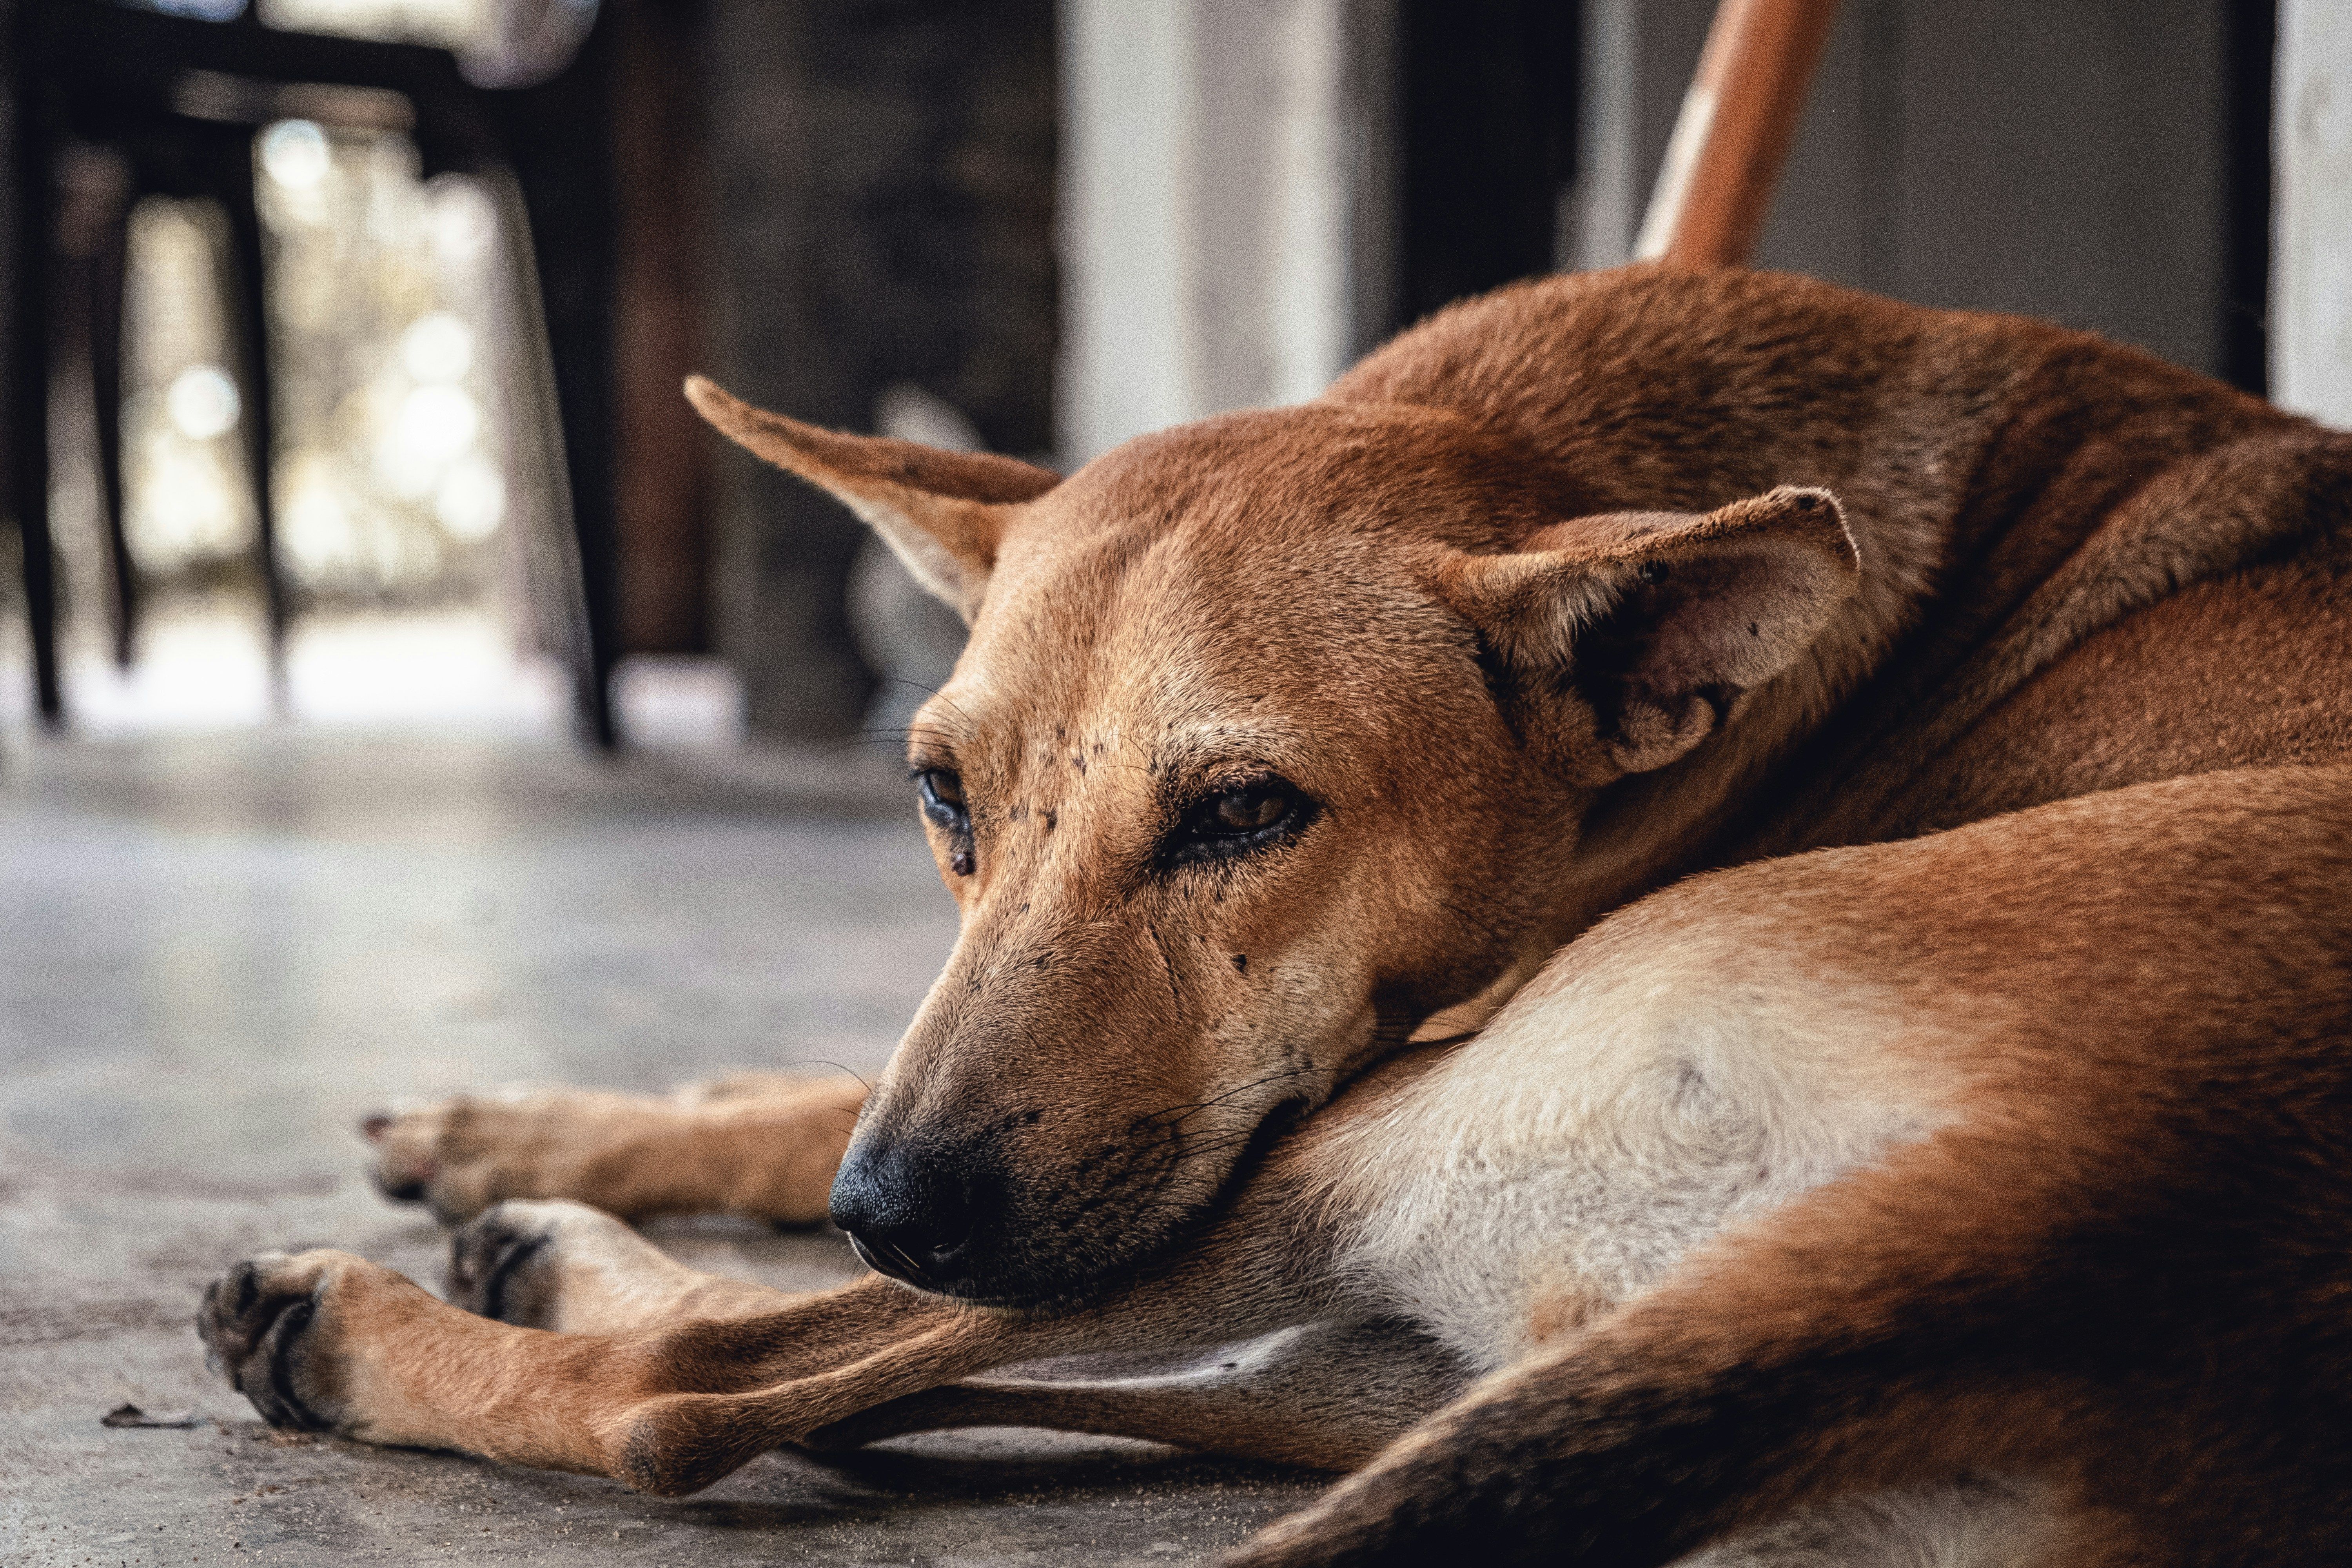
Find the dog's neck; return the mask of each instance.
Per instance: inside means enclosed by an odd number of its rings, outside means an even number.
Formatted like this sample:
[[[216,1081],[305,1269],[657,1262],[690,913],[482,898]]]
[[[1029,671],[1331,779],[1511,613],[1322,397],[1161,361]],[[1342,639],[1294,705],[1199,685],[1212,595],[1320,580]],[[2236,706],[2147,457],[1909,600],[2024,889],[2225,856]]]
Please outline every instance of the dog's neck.
[[[1852,669],[1864,643],[1858,636],[1845,647],[1822,650],[1745,700],[1729,726],[1684,759],[1664,769],[1622,779],[1601,791],[1585,817],[1577,855],[1577,870],[1539,942],[1547,952],[1571,939],[1602,916],[1681,877],[1724,861],[1717,847],[1729,828],[1756,814],[1759,795],[1771,791],[1785,760],[1817,731],[1841,693],[1853,689]]]

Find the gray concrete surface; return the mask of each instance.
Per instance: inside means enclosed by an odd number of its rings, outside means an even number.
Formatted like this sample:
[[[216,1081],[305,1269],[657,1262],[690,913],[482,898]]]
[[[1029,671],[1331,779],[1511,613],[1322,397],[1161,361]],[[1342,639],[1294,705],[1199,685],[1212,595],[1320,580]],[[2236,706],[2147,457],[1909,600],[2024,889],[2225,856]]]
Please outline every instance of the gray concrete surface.
[[[271,1432],[205,1372],[189,1321],[202,1287],[236,1257],[264,1247],[332,1242],[438,1283],[443,1236],[425,1215],[382,1201],[362,1180],[354,1119],[391,1098],[523,1079],[655,1088],[725,1067],[824,1059],[867,1072],[880,1064],[950,941],[953,922],[891,767],[856,758],[642,759],[611,768],[545,746],[275,733],[121,744],[14,744],[0,761],[0,1563],[23,1568],[104,1563],[1105,1563],[1194,1561],[1308,1496],[1314,1480],[1126,1444],[1005,1432],[907,1438],[836,1465],[778,1453],[692,1500],[643,1499],[607,1482]],[[809,1287],[853,1268],[837,1236],[789,1236],[704,1221],[657,1228],[657,1238],[700,1267]],[[200,1415],[192,1430],[106,1429],[100,1415],[121,1403]]]

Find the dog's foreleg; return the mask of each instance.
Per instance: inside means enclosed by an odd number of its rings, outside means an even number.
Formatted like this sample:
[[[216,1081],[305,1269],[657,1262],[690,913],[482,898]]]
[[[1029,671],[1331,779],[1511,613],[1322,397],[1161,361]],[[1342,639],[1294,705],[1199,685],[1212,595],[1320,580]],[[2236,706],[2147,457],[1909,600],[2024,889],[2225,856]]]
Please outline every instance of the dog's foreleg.
[[[726,1212],[796,1226],[824,1220],[831,1183],[864,1101],[866,1086],[854,1077],[740,1074],[660,1096],[571,1089],[467,1095],[365,1121],[362,1129],[376,1147],[372,1174],[382,1191],[396,1200],[425,1203],[446,1224],[461,1223],[504,1198],[573,1199],[626,1218],[680,1213]]]
[[[499,1322],[441,1301],[391,1269],[343,1252],[262,1255],[240,1264],[208,1291],[197,1321],[213,1365],[273,1424],[383,1444],[455,1449],[521,1465],[605,1475],[664,1493],[697,1489],[758,1453],[874,1403],[1018,1359],[1021,1324],[901,1288],[877,1276],[746,1319],[703,1320],[636,1334],[560,1334]]]
[[[1079,1352],[1127,1347],[1133,1334],[1175,1345],[1207,1344],[1296,1322],[1325,1299],[1280,1257],[1233,1259],[1210,1244],[1092,1305],[1050,1316],[992,1311],[918,1293],[878,1277],[744,1317],[700,1318],[635,1334],[559,1334],[498,1322],[437,1300],[396,1273],[345,1253],[268,1254],[241,1264],[209,1292],[198,1321],[215,1364],[272,1423],[379,1443],[457,1449],[513,1463],[604,1475],[666,1496],[699,1490],[764,1450],[796,1441],[872,1406],[1004,1365]]]
[[[1019,1310],[977,1307],[918,1293],[875,1275],[834,1291],[781,1300],[742,1294],[695,1304],[710,1278],[664,1267],[641,1242],[596,1215],[597,1242],[643,1289],[608,1292],[609,1321],[664,1320],[635,1333],[558,1334],[496,1321],[436,1300],[394,1271],[342,1252],[265,1255],[239,1265],[208,1292],[198,1323],[215,1365],[273,1422],[380,1442],[459,1449],[522,1464],[604,1474],[670,1495],[704,1487],[767,1448],[794,1442],[875,1406],[1001,1367],[1076,1353],[1202,1349],[1346,1315],[1328,1224],[1314,1197],[1333,1137],[1428,1064],[1401,1059],[1385,1065],[1276,1143],[1211,1225],[1189,1244],[1097,1298]],[[488,1246],[469,1264],[461,1243],[459,1272],[485,1305],[501,1252]],[[698,1314],[680,1323],[667,1319],[680,1307]]]
[[[241,1264],[208,1293],[198,1324],[216,1366],[271,1422],[383,1443],[459,1449],[516,1463],[606,1475],[665,1495],[698,1490],[755,1456],[878,1405],[1005,1365],[1076,1352],[1210,1346],[1329,1316],[1335,1289],[1313,1226],[1297,1213],[1298,1158],[1279,1147],[1202,1237],[1096,1300],[1023,1312],[979,1308],[918,1293],[878,1277],[766,1310],[756,1296],[695,1304],[709,1277],[669,1269],[639,1253],[611,1255],[640,1287],[606,1293],[613,1321],[655,1316],[663,1325],[628,1333],[552,1333],[499,1321],[438,1300],[394,1271],[345,1253],[268,1254]],[[501,1254],[488,1247],[470,1264],[460,1247],[460,1275],[488,1305]],[[605,1216],[559,1209],[602,1228],[595,1246],[650,1250]],[[1311,1124],[1288,1141],[1292,1150],[1312,1150]],[[520,1290],[520,1264],[496,1290]]]
[[[1469,1371],[1438,1343],[1402,1325],[1321,1323],[1213,1350],[1171,1366],[1116,1376],[1066,1376],[1048,1364],[1031,1376],[994,1375],[950,1384],[891,1401],[812,1434],[812,1447],[845,1449],[909,1432],[990,1426],[1026,1426],[1138,1438],[1234,1457],[1338,1470],[1355,1468],[1458,1394],[1469,1381]]]

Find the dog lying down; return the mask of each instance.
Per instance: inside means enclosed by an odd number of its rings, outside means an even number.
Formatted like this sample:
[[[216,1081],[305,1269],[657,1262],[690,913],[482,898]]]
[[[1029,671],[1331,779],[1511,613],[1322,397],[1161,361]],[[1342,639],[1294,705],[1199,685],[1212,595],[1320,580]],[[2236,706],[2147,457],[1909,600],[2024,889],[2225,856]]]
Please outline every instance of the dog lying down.
[[[1322,1499],[1227,1558],[1249,1565],[1460,1561],[1606,1563],[2279,1564],[2352,1552],[2352,439],[2096,338],[2019,320],[1924,310],[1782,276],[1638,268],[1528,283],[1444,311],[1374,354],[1307,406],[1234,414],[1131,441],[1065,479],[1013,461],[814,430],[690,383],[694,403],[726,435],[840,497],[971,624],[970,648],[909,736],[913,783],[962,936],[878,1086],[754,1079],[667,1100],[590,1092],[450,1103],[373,1125],[385,1187],[457,1221],[450,1302],[341,1251],[255,1257],[207,1294],[201,1328],[217,1366],[273,1422],[692,1492],[765,1450],[983,1423],[1115,1433],[1348,1472]],[[622,1222],[677,1209],[838,1222],[875,1273],[835,1292],[792,1297],[686,1270]],[[1161,1375],[1039,1383],[1003,1369],[1104,1350],[1167,1355]]]

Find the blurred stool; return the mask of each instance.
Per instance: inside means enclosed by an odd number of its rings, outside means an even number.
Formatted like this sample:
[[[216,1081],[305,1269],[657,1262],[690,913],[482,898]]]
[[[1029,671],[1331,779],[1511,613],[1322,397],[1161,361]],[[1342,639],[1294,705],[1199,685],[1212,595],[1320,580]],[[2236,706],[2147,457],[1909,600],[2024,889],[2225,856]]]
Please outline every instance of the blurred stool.
[[[562,642],[583,731],[601,747],[618,743],[610,688],[618,635],[613,425],[614,195],[608,131],[611,28],[588,25],[595,7],[562,0],[539,11],[575,18],[584,37],[552,77],[523,87],[479,87],[444,49],[269,28],[248,15],[215,22],[98,0],[16,0],[7,52],[14,110],[7,328],[8,481],[19,526],[38,710],[47,725],[64,721],[49,490],[48,411],[61,338],[71,337],[88,355],[93,385],[115,657],[128,663],[139,616],[139,583],[124,534],[120,433],[125,258],[130,210],[145,195],[207,198],[228,217],[231,318],[273,670],[280,670],[292,605],[278,561],[269,479],[274,440],[261,226],[256,203],[254,136],[262,125],[286,119],[411,135],[426,175],[458,172],[480,180],[498,203],[516,283],[530,298],[515,318],[538,329],[518,404],[535,412],[544,485],[560,537],[526,541],[541,630]],[[77,183],[72,255],[59,252],[67,153],[101,149],[112,176]]]

